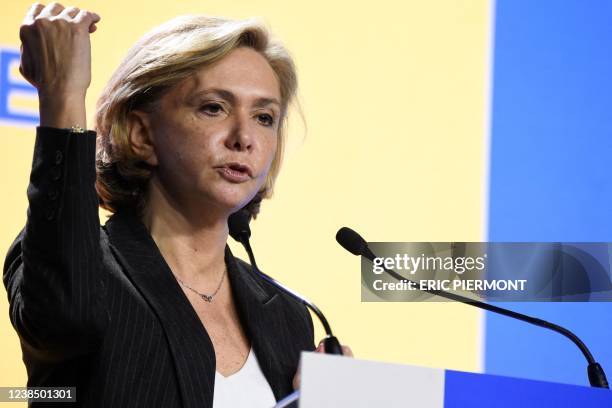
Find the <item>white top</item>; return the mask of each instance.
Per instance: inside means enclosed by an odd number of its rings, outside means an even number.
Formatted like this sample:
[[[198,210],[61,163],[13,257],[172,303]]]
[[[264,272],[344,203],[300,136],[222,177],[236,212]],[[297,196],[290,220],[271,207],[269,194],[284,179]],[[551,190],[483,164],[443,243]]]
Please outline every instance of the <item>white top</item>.
[[[239,371],[226,378],[218,372],[215,373],[214,393],[213,408],[271,408],[277,403],[271,388],[261,370],[252,347],[246,361]]]

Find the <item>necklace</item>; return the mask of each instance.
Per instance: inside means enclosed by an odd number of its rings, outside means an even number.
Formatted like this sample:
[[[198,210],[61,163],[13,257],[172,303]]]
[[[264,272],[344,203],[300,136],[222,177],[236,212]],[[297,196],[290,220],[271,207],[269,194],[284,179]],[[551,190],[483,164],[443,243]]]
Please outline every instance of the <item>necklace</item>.
[[[221,280],[218,286],[215,291],[211,294],[209,295],[201,293],[196,290],[177,277],[175,276],[178,282],[186,288],[197,294],[199,296],[205,301],[209,303],[213,301],[214,296],[216,296],[220,289],[224,281],[225,276],[227,271],[224,267],[224,269]]]

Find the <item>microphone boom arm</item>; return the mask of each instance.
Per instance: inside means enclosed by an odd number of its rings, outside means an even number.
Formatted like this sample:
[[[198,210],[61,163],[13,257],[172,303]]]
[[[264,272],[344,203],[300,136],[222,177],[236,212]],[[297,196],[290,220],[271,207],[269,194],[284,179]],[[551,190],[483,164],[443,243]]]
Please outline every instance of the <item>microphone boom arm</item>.
[[[435,295],[456,301],[528,323],[534,325],[554,331],[564,336],[573,342],[580,350],[588,362],[587,372],[590,385],[594,387],[603,388],[609,388],[606,376],[604,371],[600,364],[596,362],[593,356],[585,344],[572,332],[565,328],[547,321],[493,305],[480,301],[471,299],[464,296],[440,290],[424,289],[419,290]],[[367,245],[367,243],[358,233],[347,227],[343,227],[337,232],[336,239],[343,248],[357,256],[362,256],[373,262],[376,256]],[[383,270],[398,281],[414,282],[409,279],[405,278],[394,271],[386,268],[383,266]]]

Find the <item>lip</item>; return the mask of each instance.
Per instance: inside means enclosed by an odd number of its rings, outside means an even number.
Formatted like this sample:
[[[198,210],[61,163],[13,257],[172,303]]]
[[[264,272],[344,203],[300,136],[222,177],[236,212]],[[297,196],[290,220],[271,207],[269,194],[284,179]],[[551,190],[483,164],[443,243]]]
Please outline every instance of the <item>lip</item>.
[[[247,181],[252,178],[252,171],[249,166],[241,163],[235,162],[230,162],[232,163],[227,163],[220,166],[216,167],[216,169],[221,176],[227,180],[234,183],[239,183]]]

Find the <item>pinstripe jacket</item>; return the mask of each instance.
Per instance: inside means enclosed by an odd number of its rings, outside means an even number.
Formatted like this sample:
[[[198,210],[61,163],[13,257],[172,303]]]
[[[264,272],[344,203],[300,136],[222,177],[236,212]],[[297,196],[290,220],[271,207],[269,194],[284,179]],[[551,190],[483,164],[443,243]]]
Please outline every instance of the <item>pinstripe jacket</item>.
[[[215,354],[210,338],[194,310],[180,288],[146,228],[135,215],[125,212],[113,215],[103,228],[99,225],[98,200],[94,186],[95,133],[76,134],[60,129],[38,128],[28,195],[29,203],[27,224],[9,250],[4,267],[4,280],[10,304],[10,318],[19,336],[28,375],[28,386],[76,386],[77,402],[65,406],[102,407],[212,407],[215,371]],[[292,392],[292,380],[297,368],[300,350],[314,350],[312,319],[304,307],[251,273],[248,264],[234,258],[228,248],[225,257],[228,273],[240,318],[265,375],[277,400]]]

